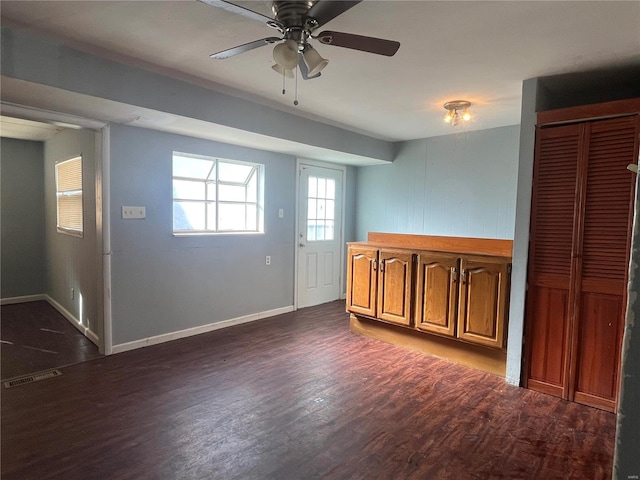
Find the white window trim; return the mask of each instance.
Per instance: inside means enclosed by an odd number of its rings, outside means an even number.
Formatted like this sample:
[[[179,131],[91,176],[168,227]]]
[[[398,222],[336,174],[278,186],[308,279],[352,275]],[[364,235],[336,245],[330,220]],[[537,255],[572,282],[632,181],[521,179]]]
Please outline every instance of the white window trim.
[[[203,180],[191,177],[171,176],[172,180],[201,181],[207,184],[215,183],[215,200],[211,200],[207,199],[203,200],[183,199],[177,198],[172,196],[172,203],[177,200],[181,202],[188,202],[210,204],[215,203],[216,213],[217,218],[218,205],[223,204],[256,205],[256,230],[175,230],[173,227],[173,207],[172,210],[172,234],[177,237],[182,236],[205,236],[228,235],[264,235],[264,192],[265,172],[266,168],[264,164],[258,163],[183,152],[173,151],[172,156],[178,155],[183,157],[215,161],[217,166],[218,162],[228,163],[249,166],[254,168],[257,179],[256,202],[248,202],[219,200],[219,188],[220,184],[225,185],[246,187],[246,183],[211,181]],[[219,171],[216,167],[216,179]],[[205,226],[207,221],[205,212]],[[205,197],[207,190],[205,187]]]

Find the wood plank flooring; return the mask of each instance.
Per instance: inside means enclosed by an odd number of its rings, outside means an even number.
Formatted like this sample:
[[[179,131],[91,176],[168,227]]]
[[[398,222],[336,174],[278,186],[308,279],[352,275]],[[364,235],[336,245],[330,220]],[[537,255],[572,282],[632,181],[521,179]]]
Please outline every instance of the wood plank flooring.
[[[1,376],[3,380],[44,370],[86,361],[100,356],[98,349],[90,340],[83,335],[64,317],[45,300],[18,304],[2,305],[0,312],[0,340]]]
[[[539,393],[506,385],[502,378],[352,334],[342,301],[67,367],[60,377],[2,391],[1,459],[2,479],[243,479],[610,479],[614,443],[615,415]]]

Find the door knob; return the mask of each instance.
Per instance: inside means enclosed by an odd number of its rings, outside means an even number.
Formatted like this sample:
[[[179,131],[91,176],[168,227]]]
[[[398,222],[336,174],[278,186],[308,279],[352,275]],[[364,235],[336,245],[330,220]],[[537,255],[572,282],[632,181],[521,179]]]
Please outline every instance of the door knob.
[[[306,246],[305,244],[301,243],[299,243],[299,247],[302,248]]]

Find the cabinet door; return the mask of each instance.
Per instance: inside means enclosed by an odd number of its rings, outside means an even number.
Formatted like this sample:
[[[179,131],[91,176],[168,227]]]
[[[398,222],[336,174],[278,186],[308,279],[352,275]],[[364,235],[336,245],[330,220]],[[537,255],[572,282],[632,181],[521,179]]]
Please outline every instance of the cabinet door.
[[[455,337],[457,305],[458,257],[450,255],[443,255],[427,252],[419,252],[417,262],[416,295],[416,304],[414,314],[414,322],[417,329]]]
[[[508,288],[508,263],[504,261],[485,259],[473,259],[462,257],[460,265],[460,279],[458,312],[458,338],[479,344],[494,347],[503,348]]]
[[[374,317],[376,316],[377,261],[378,250],[372,248],[353,246],[349,246],[348,251],[347,284],[347,311]]]
[[[411,291],[412,253],[380,250],[379,257],[378,294],[377,317],[383,320],[403,325],[411,325]]]

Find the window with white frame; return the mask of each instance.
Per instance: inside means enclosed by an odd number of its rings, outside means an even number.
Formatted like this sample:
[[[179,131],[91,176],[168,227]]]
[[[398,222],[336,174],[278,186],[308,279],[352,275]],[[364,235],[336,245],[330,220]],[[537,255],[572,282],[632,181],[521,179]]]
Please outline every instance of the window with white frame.
[[[256,233],[263,232],[263,200],[264,166],[260,164],[174,152],[173,157],[173,232],[195,234],[242,232]]]
[[[57,205],[57,228],[58,232],[83,237],[83,194],[82,171],[82,157],[78,156],[55,164],[56,197]]]

